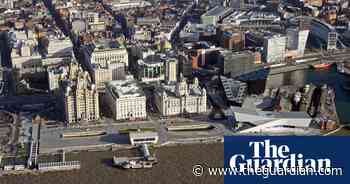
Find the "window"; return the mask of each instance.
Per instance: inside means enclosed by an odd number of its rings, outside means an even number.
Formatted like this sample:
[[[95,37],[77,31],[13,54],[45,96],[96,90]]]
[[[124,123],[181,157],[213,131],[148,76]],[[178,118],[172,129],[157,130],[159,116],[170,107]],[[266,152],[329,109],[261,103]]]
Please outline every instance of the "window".
[[[153,138],[141,138],[137,139],[133,139],[135,143],[136,142],[147,142],[154,141],[157,139]]]

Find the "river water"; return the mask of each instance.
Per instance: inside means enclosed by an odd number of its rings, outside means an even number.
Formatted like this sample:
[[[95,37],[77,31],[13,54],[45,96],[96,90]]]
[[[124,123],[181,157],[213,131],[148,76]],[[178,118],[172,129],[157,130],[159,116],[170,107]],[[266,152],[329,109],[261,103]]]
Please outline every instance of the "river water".
[[[317,70],[311,69],[301,70],[280,74],[269,76],[266,82],[266,87],[277,87],[283,85],[293,85],[302,86],[312,83],[316,85],[321,85],[326,84],[334,88],[336,92],[336,102],[337,112],[341,123],[345,124],[350,123],[350,91],[343,90],[342,86],[346,81],[350,81],[350,76],[346,76],[337,72],[335,65],[331,69]]]

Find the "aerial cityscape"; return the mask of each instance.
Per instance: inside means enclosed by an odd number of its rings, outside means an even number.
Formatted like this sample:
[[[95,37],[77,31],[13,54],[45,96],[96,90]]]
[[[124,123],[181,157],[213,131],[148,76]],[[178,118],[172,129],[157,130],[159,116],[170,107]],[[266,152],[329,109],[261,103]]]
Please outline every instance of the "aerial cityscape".
[[[8,184],[27,183],[56,183],[60,184],[83,183],[224,183],[223,177],[205,175],[198,177],[192,175],[192,166],[202,162],[211,167],[220,167],[224,161],[224,136],[350,136],[350,38],[350,8],[348,0],[128,0],[0,0],[0,183]]]

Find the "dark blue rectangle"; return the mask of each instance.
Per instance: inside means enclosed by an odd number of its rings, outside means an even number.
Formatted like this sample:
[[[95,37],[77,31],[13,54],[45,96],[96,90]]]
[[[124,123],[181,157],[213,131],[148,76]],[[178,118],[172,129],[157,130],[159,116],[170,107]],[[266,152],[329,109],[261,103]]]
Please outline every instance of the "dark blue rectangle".
[[[230,168],[230,161],[232,157],[232,163],[236,163],[236,167],[245,166],[250,159],[262,164],[260,165],[266,165],[266,163],[272,163],[273,166],[278,165],[283,166],[282,162],[290,167],[292,162],[298,165],[310,166],[315,166],[315,168],[323,167],[323,165],[331,164],[331,167],[328,173],[324,173],[321,176],[319,173],[299,175],[282,175],[284,176],[269,175],[266,179],[261,175],[248,174],[249,176],[242,174],[240,175],[226,174],[224,181],[229,184],[243,182],[246,184],[258,184],[262,183],[275,184],[286,184],[291,183],[295,184],[306,183],[328,184],[332,183],[336,184],[349,183],[350,179],[350,152],[349,145],[350,141],[350,137],[332,137],[310,136],[267,136],[232,136],[224,138],[224,149],[225,167]],[[265,147],[266,144],[270,144],[267,150]],[[333,172],[333,176],[327,175]],[[336,171],[336,168],[340,168],[341,170]],[[260,157],[254,157],[255,154]],[[254,149],[254,144],[257,147]],[[260,154],[258,155],[258,150]]]

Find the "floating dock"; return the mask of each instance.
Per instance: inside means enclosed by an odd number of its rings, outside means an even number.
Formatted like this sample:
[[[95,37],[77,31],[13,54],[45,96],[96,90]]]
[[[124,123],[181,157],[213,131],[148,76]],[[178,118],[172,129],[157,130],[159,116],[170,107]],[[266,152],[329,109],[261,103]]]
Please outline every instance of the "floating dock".
[[[176,125],[168,126],[167,129],[169,131],[188,131],[203,130],[207,130],[215,128],[215,127],[209,124],[197,124],[195,125]]]
[[[104,131],[83,131],[81,132],[72,132],[64,133],[60,136],[63,138],[67,138],[82,137],[97,136],[105,135],[107,133]]]

